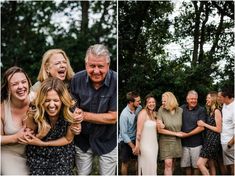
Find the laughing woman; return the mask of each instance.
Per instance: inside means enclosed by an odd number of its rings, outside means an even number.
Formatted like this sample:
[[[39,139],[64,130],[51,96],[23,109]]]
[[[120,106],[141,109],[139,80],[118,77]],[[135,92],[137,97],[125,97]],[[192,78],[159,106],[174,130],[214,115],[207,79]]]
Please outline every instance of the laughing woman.
[[[39,133],[46,126],[40,125],[45,121],[51,126],[50,130],[42,140],[32,135],[30,137],[24,136],[27,144],[31,144],[26,147],[27,164],[30,170],[30,174],[35,175],[71,175],[74,164],[75,148],[72,142],[74,135],[71,131],[71,127],[70,124],[74,122],[74,115],[70,112],[70,108],[74,105],[73,101],[64,84],[60,79],[56,78],[47,78],[41,85],[39,89],[37,97],[35,100],[36,112],[34,118],[35,121],[38,125],[39,129]]]
[[[19,143],[18,138],[22,137],[27,134],[27,130],[23,123],[23,119],[25,118],[28,107],[30,102],[28,94],[29,94],[29,89],[31,84],[29,78],[23,69],[15,66],[10,68],[4,73],[1,86],[1,147],[1,175],[28,175],[28,169],[26,166],[25,145]]]
[[[60,49],[51,49],[47,51],[43,55],[41,67],[37,78],[38,80],[31,88],[31,94],[34,98],[36,96],[35,94],[39,88],[42,82],[49,77],[56,77],[63,81],[66,85],[68,87],[70,83],[69,83],[72,78],[74,74],[72,67],[71,67],[69,59],[64,51]]]
[[[202,121],[198,121],[198,126],[201,126],[206,128],[206,134],[205,141],[201,150],[199,159],[198,159],[197,163],[198,167],[204,176],[205,175],[216,175],[216,170],[214,162],[218,155],[220,146],[220,135],[222,128],[222,116],[217,98],[217,92],[209,92],[206,99],[206,104],[208,115],[207,123],[206,123]],[[206,165],[207,161],[209,166],[209,171],[206,166]]]

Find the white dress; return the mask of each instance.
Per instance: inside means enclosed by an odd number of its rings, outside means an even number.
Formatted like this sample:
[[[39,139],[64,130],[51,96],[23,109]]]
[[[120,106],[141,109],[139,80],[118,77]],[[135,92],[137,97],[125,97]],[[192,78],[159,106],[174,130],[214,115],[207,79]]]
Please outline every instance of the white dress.
[[[26,165],[25,146],[26,145],[20,144],[10,144],[6,145],[1,145],[1,175],[28,175],[29,173],[28,169]],[[6,135],[9,135],[17,133],[22,127],[23,126],[16,125],[13,120],[12,118],[10,106],[8,102],[4,101],[5,120],[4,125],[4,131]]]
[[[140,141],[140,150],[141,154],[138,157],[138,175],[157,175],[157,161],[158,149],[157,134],[156,125],[156,121],[150,120],[146,120],[144,123],[143,129]]]

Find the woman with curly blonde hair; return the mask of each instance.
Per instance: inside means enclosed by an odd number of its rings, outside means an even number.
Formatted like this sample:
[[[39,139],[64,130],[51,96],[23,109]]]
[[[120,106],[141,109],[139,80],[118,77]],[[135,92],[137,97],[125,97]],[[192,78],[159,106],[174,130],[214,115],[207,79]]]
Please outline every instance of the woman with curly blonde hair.
[[[75,115],[69,110],[74,106],[74,102],[67,89],[63,82],[57,78],[47,78],[42,84],[38,92],[38,96],[35,100],[36,114],[35,112],[34,119],[39,134],[46,129],[45,122],[50,125],[50,129],[46,135],[42,137],[42,140],[37,137],[33,135],[25,136],[24,135],[25,139],[21,139],[22,142],[29,144],[26,149],[27,163],[30,170],[30,174],[35,175],[59,175],[57,174],[69,175],[73,174],[72,170],[74,166],[74,161],[75,151],[74,144],[72,143],[74,135],[71,130],[71,125],[75,125]]]
[[[222,128],[222,113],[221,113],[218,101],[218,96],[217,92],[209,92],[206,99],[206,105],[208,116],[207,123],[206,123],[201,120],[197,121],[198,126],[201,126],[206,128],[206,135],[205,140],[200,153],[200,156],[197,162],[197,165],[203,175],[216,175],[216,170],[214,162],[218,155],[220,146],[220,135]],[[209,171],[206,166],[206,165],[207,161],[209,165]]]

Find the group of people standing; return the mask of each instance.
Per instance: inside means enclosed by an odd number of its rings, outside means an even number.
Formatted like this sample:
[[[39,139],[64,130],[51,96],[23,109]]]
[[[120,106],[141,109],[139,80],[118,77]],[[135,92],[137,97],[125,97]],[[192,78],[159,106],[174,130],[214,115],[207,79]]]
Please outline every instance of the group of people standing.
[[[32,86],[29,76],[22,68],[15,66],[8,69],[3,75],[1,87],[1,175],[71,175],[75,174],[84,175],[91,175],[93,158],[97,154],[99,162],[99,174],[104,175],[116,175],[117,160],[117,73],[110,69],[110,55],[108,50],[104,45],[98,44],[89,47],[85,57],[85,69],[75,74],[70,64],[69,59],[64,51],[60,49],[50,49],[43,55],[42,62],[37,82]],[[181,166],[187,175],[203,173],[205,175],[216,174],[215,161],[220,153],[223,155],[223,164],[229,166],[230,174],[234,174],[234,128],[235,124],[233,90],[225,89],[219,95],[215,92],[209,92],[206,99],[206,109],[198,105],[198,95],[196,91],[190,89],[186,98],[187,104],[180,106],[173,92],[166,92],[162,94],[162,106],[157,110],[157,103],[155,97],[151,94],[147,94],[142,108],[140,95],[133,91],[127,93],[127,105],[121,113],[119,120],[120,133],[119,137],[120,147],[121,174],[128,174],[128,162],[131,158],[135,160],[138,156],[138,165],[136,162],[136,169],[139,175],[157,175],[157,159],[164,161],[164,175],[170,175],[174,173],[175,159],[181,158]]]
[[[85,64],[86,69],[75,74],[74,73],[67,56],[63,50],[59,49],[50,49],[43,55],[41,67],[38,77],[38,81],[31,87],[31,81],[27,74],[22,68],[15,66],[11,67],[4,73],[1,88],[1,175],[72,175],[76,174],[83,175],[89,175],[92,171],[93,156],[98,155],[99,161],[99,171],[101,175],[112,175],[116,174],[117,154],[116,127],[117,115],[117,73],[109,68],[110,64],[110,55],[108,50],[104,45],[96,44],[89,47],[86,53]]]
[[[125,175],[128,174],[128,164],[130,160],[135,161],[138,156],[138,165],[136,162],[136,168],[138,175],[157,175],[157,160],[164,161],[164,175],[171,175],[174,173],[175,161],[179,157],[181,168],[184,168],[186,175],[196,175],[200,174],[207,175],[216,175],[216,166],[218,159],[220,160],[219,165],[222,169],[223,175],[229,174],[234,175],[234,132],[235,122],[234,109],[235,107],[233,89],[224,89],[221,93],[213,92],[209,92],[206,98],[206,108],[202,107],[198,104],[198,94],[195,90],[191,90],[187,93],[186,100],[187,103],[179,107],[176,97],[172,92],[166,92],[162,94],[162,104],[158,110],[156,110],[156,99],[150,94],[145,97],[144,107],[142,109],[140,95],[134,91],[127,92],[127,105],[120,115],[119,125],[120,129],[119,137],[120,149],[121,174]]]

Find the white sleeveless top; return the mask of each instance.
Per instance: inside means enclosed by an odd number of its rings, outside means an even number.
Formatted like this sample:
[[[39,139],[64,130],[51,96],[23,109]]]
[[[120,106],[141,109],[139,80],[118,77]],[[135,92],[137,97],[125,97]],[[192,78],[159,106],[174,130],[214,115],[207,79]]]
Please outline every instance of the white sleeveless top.
[[[13,144],[1,145],[1,174],[6,175],[28,175],[29,173],[28,169],[26,165],[25,149],[25,145],[16,143],[17,144]],[[4,103],[4,110],[5,114],[4,121],[4,131],[5,135],[11,135],[16,133],[22,128],[22,124],[20,124],[14,123],[11,112],[10,102],[6,101],[2,102]]]

